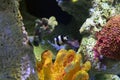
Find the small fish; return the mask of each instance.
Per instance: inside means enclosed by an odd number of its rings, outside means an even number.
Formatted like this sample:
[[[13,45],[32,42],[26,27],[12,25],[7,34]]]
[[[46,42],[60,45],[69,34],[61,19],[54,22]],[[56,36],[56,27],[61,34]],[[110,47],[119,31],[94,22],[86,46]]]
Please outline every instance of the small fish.
[[[62,49],[66,49],[66,45],[65,44],[61,45],[59,45],[55,44],[48,40],[48,43],[54,48],[58,51],[58,50]]]
[[[68,37],[66,36],[60,35],[54,38],[54,42],[56,45],[60,46],[65,43],[68,39]]]
[[[79,46],[79,41],[71,38],[67,36],[60,35],[54,38],[54,45],[53,43],[51,44],[55,46],[52,47],[55,47],[57,50],[65,48],[63,49],[65,49],[69,47],[70,48],[75,50],[76,52],[78,50]]]

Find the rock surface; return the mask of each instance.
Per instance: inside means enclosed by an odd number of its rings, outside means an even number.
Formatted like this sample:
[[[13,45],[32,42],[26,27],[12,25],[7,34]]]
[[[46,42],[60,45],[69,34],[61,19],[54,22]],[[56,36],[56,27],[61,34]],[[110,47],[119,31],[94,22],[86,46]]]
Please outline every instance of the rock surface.
[[[36,71],[35,66],[35,57],[33,52],[32,47],[31,47],[27,44],[23,44],[25,38],[26,43],[27,41],[27,35],[24,35],[24,31],[23,33],[22,28],[24,26],[22,22],[22,16],[20,15],[19,8],[19,0],[0,0],[1,5],[0,6],[0,80],[38,80]]]

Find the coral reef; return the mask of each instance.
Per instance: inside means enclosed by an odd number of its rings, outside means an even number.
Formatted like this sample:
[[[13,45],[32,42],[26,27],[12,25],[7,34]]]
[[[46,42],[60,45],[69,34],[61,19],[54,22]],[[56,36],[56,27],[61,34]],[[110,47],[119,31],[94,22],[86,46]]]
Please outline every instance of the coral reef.
[[[69,51],[62,49],[58,52],[58,53],[56,57],[56,59],[53,64],[52,57],[52,52],[48,50],[46,50],[46,51],[42,53],[41,57],[41,61],[38,61],[37,63],[37,67],[38,75],[40,80],[88,80],[89,78],[89,76],[88,71],[89,71],[91,67],[91,63],[88,61],[87,60],[84,64],[82,61],[82,57],[81,54],[76,54],[74,50],[67,50]]]
[[[82,55],[86,56],[82,59],[87,60],[85,59],[92,61],[94,56],[93,54],[93,50],[92,52],[94,46],[96,42],[96,40],[93,36],[93,35],[89,36],[83,38],[81,43],[80,46],[80,47],[77,52],[80,53],[78,52],[85,53]]]
[[[79,49],[78,52],[83,53],[86,57],[84,58],[85,60],[88,59],[92,61],[93,62],[92,67],[92,69],[97,69],[102,71],[99,71],[99,72],[95,70],[91,71],[95,74],[100,73],[108,73],[119,74],[119,72],[115,70],[119,69],[117,68],[115,68],[114,65],[119,65],[119,62],[118,61],[114,61],[109,59],[104,59],[102,62],[103,62],[103,65],[99,65],[102,63],[100,62],[98,62],[96,58],[96,62],[94,59],[94,56],[98,56],[99,55],[94,55],[93,50],[93,48],[96,43],[96,37],[95,39],[96,32],[100,31],[104,26],[106,23],[110,18],[111,17],[115,15],[119,14],[120,10],[120,3],[118,1],[114,0],[93,0],[92,3],[92,8],[90,8],[90,13],[91,17],[86,19],[86,21],[85,21],[80,29],[80,33],[84,35]],[[110,36],[111,31],[109,32],[107,28],[107,31],[104,33],[108,33]],[[104,56],[99,56],[99,58],[101,58]],[[113,34],[116,34],[112,29],[113,33],[114,32]],[[102,48],[99,47],[99,49],[103,49]],[[109,53],[110,50],[107,49]],[[112,48],[111,46],[111,50],[113,50]],[[118,20],[117,24],[119,22]],[[114,42],[109,42],[112,43]],[[100,44],[103,45],[105,44]],[[113,57],[112,55],[111,58]],[[104,65],[107,64],[106,66]],[[120,33],[116,33],[118,34]],[[107,34],[106,36],[108,36]],[[101,50],[103,51],[105,50]],[[108,58],[108,54],[107,57]],[[112,66],[112,70],[111,68]]]
[[[94,50],[95,57],[99,57],[99,55],[101,55],[105,57],[115,59],[120,60],[120,15],[116,15],[118,16],[115,16],[111,18],[110,19],[102,29],[101,31],[96,34],[97,40],[96,46],[95,44],[93,51]]]
[[[54,29],[56,25],[57,27],[58,23],[59,22],[57,22],[55,17],[53,16],[52,15],[49,19],[45,18],[40,19],[36,19],[35,23],[36,21],[35,26],[35,36],[38,35],[39,36],[43,36],[41,39],[47,34],[51,33]]]
[[[120,14],[120,1],[118,0],[90,0],[91,5],[89,7],[87,5],[86,8],[88,8],[89,8],[89,13],[90,17],[86,19],[86,20],[81,27],[79,31],[83,36],[80,47],[78,51],[78,53],[80,53],[86,57],[83,58],[83,62],[85,60],[90,60],[92,63],[92,70],[91,68],[90,73],[91,77],[96,75],[97,74],[103,74],[103,75],[100,75],[102,78],[101,80],[103,80],[103,76],[105,74],[108,73],[108,75],[111,74],[120,74],[119,67],[120,69],[120,64],[119,60],[112,60],[114,59],[113,57],[118,57],[120,56],[117,56],[120,53],[115,53],[112,57],[111,53],[108,57],[108,52],[113,52],[111,51],[117,50],[114,52],[119,52],[119,44],[113,42],[111,42],[109,43],[114,45],[116,46],[114,47],[109,47],[110,46],[108,43],[108,49],[105,49],[108,50],[107,53],[106,54],[104,53],[105,58],[102,57],[104,56],[100,56],[98,57],[103,58],[102,61],[103,62],[100,62],[96,59],[95,61],[93,48],[96,43],[98,43],[95,41],[97,41],[95,37],[96,32],[100,31],[99,34],[100,35],[99,37],[101,38],[100,36],[104,36],[105,35],[101,32],[106,29],[101,29],[105,27],[105,26],[109,26],[105,23],[113,16],[118,15]],[[81,8],[80,6],[82,3],[82,0],[77,1],[75,4],[70,1],[62,0],[58,0],[58,2],[62,2],[59,4],[61,8],[71,14],[80,22],[81,18],[81,14],[80,10]],[[110,28],[106,28],[107,30],[106,32],[104,31],[104,33],[107,33],[106,36],[106,38],[108,33],[110,35],[108,36],[112,35],[110,34],[109,33],[111,32],[113,32],[112,36],[120,33],[116,33],[120,31],[114,32],[113,29],[112,27]],[[119,38],[117,35],[115,40],[111,38],[109,39],[113,41],[117,40],[119,43]],[[105,48],[105,45],[104,47],[100,47],[99,45],[100,50],[101,48],[103,52],[104,51],[103,48]],[[113,80],[112,76],[111,78],[110,76],[109,80]],[[114,29],[119,29],[115,27],[114,27]],[[106,48],[107,47],[106,42],[105,42]],[[108,31],[108,29],[112,30],[110,31]],[[104,45],[104,44],[100,44],[100,45]],[[65,4],[70,3],[67,5]],[[82,9],[83,11],[84,9],[84,8]],[[99,64],[103,63],[102,64],[102,65]],[[79,6],[74,6],[77,5]],[[100,79],[95,79],[98,80]],[[79,3],[80,1],[81,3]],[[119,23],[118,21],[117,23]],[[98,36],[96,37],[98,38]],[[118,44],[116,45],[114,44]],[[97,47],[98,45],[95,47]],[[103,54],[102,52],[101,54]],[[91,6],[91,9],[90,7]],[[83,18],[82,19],[83,21]]]
[[[119,53],[120,49],[119,39],[120,29],[120,15],[117,15],[113,17],[109,19],[109,20],[106,24],[102,29],[102,30],[96,33],[97,40],[96,43],[93,48],[92,47],[94,53],[92,54],[94,55],[93,58],[94,62],[93,60],[93,65],[92,65],[94,69],[96,69],[96,71],[92,70],[95,72],[93,73],[97,72],[97,70],[101,72],[98,73],[105,73],[118,74],[120,73],[118,69],[120,68],[120,62],[119,64],[120,56],[120,51]]]
[[[53,16],[52,15],[49,19],[45,18],[40,19],[36,19],[35,23],[36,21],[35,26],[34,39],[33,43],[35,46],[39,46],[39,43],[42,43],[40,44],[45,43],[42,41],[46,39],[46,36],[48,40],[49,37],[47,36],[50,36],[45,34],[50,34],[52,31],[53,33],[53,31],[56,25],[57,27],[58,23],[59,22],[57,22],[55,17]]]
[[[82,33],[88,33],[93,34],[97,31],[100,31],[102,28],[105,23],[106,25],[106,21],[111,17],[115,15],[119,14],[120,10],[120,3],[117,2],[117,0],[93,0],[92,3],[92,8],[89,9],[89,13],[91,17],[86,19],[86,20],[80,29],[80,33],[84,34]]]

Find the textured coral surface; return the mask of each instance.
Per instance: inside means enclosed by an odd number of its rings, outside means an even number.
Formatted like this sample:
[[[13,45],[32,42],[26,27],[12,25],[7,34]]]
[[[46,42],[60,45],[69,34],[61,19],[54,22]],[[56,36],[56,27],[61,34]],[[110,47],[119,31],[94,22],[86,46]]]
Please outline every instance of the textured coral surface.
[[[52,59],[52,52],[48,50],[47,50],[44,52],[43,53],[41,56],[41,61],[38,61],[37,63],[37,67],[38,75],[40,80],[88,80],[89,78],[89,76],[88,71],[89,71],[91,67],[91,63],[88,61],[87,61],[84,63],[82,63],[82,58],[81,54],[76,54],[74,50],[68,50],[68,51],[63,49],[59,51],[56,57],[56,59],[53,64]]]
[[[120,60],[120,15],[116,15],[118,16],[115,16],[111,18],[110,19],[106,24],[102,30],[96,34],[97,40],[97,42],[95,46],[94,47],[94,51],[97,58],[99,55],[102,55],[108,58]]]

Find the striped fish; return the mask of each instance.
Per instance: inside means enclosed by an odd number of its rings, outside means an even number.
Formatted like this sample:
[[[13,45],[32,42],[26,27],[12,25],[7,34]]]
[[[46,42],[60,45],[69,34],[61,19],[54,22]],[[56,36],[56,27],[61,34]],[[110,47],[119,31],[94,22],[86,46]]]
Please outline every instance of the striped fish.
[[[55,45],[61,46],[62,44],[67,43],[65,42],[69,39],[68,38],[67,36],[60,35],[54,38],[54,44],[57,44]]]

